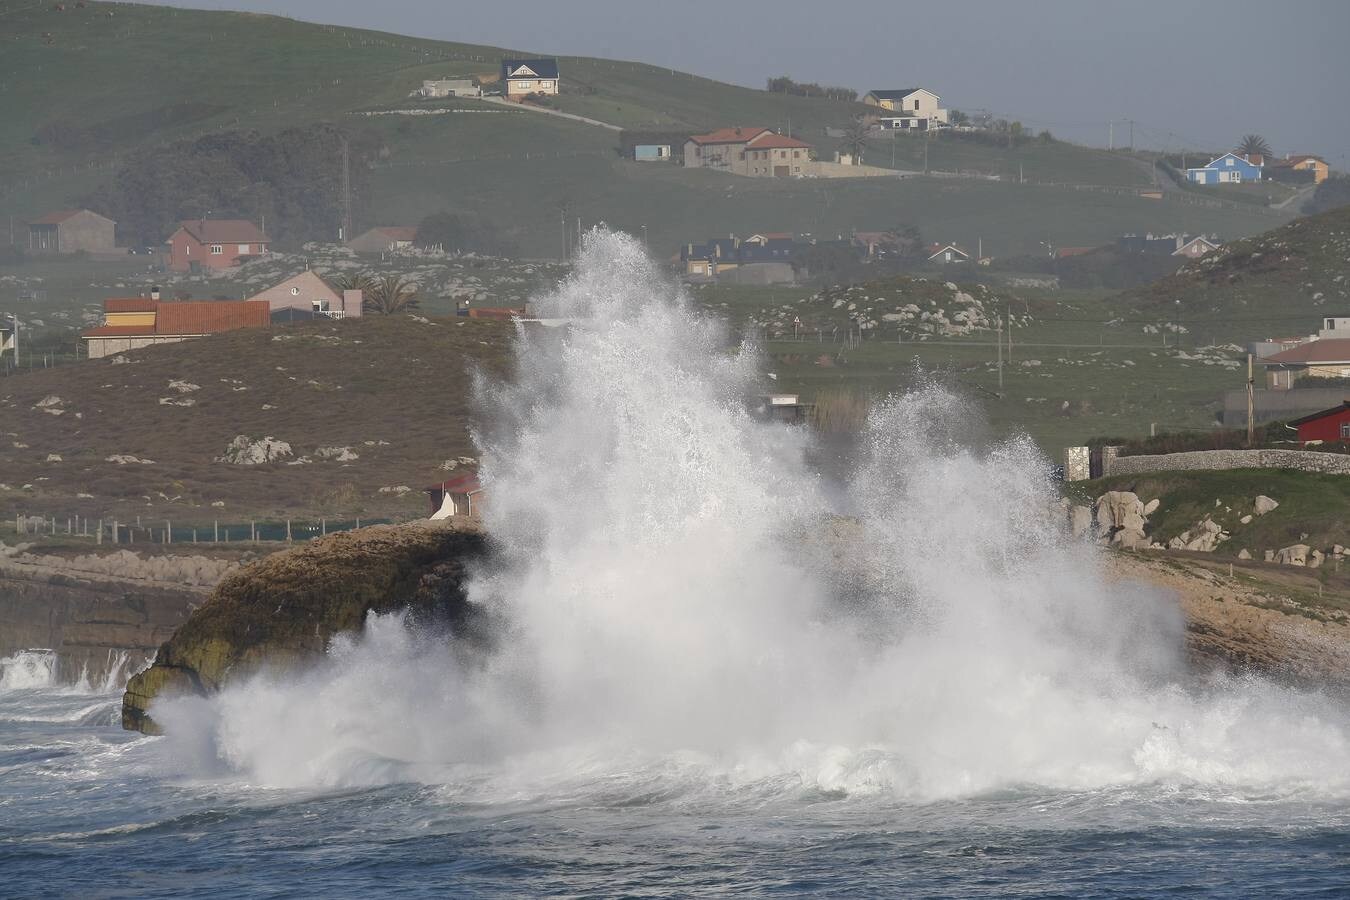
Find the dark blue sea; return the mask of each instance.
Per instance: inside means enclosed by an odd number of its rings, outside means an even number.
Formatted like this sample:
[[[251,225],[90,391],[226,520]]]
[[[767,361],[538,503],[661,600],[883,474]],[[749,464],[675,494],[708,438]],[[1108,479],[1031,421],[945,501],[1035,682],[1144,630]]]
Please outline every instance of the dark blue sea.
[[[121,731],[118,691],[44,685],[0,691],[0,897],[62,897],[665,896],[992,897],[1350,897],[1350,804],[1304,791],[1298,796],[1266,796],[1220,786],[1167,782],[1073,792],[1019,785],[955,800],[909,803],[877,792],[824,791],[782,773],[736,783],[696,781],[680,762],[630,771],[578,772],[551,785],[530,784],[489,797],[479,774],[460,784],[397,783],[369,789],[287,790],[261,788],[235,778],[195,779],[163,773],[162,741]]]

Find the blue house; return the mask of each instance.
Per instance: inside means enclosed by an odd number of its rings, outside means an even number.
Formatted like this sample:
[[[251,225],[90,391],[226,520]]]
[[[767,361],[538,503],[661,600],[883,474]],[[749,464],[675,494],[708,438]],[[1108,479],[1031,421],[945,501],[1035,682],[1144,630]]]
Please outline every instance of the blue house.
[[[1212,185],[1260,181],[1262,176],[1262,166],[1252,164],[1245,158],[1230,152],[1218,157],[1203,167],[1186,169],[1186,177],[1190,182],[1203,185]]]

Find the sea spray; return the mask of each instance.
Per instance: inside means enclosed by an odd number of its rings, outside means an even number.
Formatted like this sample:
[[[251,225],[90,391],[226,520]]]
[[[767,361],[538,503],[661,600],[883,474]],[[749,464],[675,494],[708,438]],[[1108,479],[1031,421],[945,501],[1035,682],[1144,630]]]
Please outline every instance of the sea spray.
[[[962,796],[1025,784],[1068,790],[1158,783],[1282,795],[1344,793],[1350,763],[1344,712],[1325,700],[1252,679],[1196,685],[1180,681],[1181,622],[1172,602],[1137,587],[1105,584],[1089,549],[1069,541],[1050,515],[1056,499],[1045,461],[1025,439],[974,450],[961,430],[975,412],[967,401],[934,385],[882,402],[869,417],[862,459],[843,499],[825,491],[805,462],[806,431],[757,421],[745,411],[760,367],[754,348],[731,346],[719,324],[699,315],[628,237],[597,230],[588,237],[573,276],[534,304],[542,316],[570,320],[567,329],[521,333],[514,381],[478,385],[487,419],[477,434],[489,497],[486,522],[502,550],[498,567],[474,580],[470,596],[503,623],[496,654],[481,660],[388,616],[371,619],[364,634],[336,641],[326,661],[298,677],[259,676],[210,699],[164,701],[154,708],[190,771],[216,764],[268,785],[343,786],[410,780],[444,783],[479,799],[593,791],[618,779],[660,796],[717,784],[729,791],[898,795],[917,799]]]

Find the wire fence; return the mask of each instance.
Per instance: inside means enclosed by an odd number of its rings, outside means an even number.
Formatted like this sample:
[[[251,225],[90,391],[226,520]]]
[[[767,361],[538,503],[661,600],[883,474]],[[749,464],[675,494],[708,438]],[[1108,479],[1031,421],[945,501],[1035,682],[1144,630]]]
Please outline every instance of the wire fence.
[[[139,516],[126,521],[111,517],[39,515],[18,513],[13,522],[15,533],[21,537],[62,537],[88,540],[96,545],[179,544],[282,543],[305,542],[334,533],[356,530],[364,526],[391,523],[392,519],[358,517],[309,520],[281,519],[226,522],[215,520],[208,524],[174,524],[170,519],[144,520]]]

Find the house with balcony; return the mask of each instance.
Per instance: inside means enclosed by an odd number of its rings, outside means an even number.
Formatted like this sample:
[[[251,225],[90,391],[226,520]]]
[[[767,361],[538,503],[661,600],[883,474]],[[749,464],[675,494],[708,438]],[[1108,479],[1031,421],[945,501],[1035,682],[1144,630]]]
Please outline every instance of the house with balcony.
[[[684,165],[688,168],[704,168],[747,177],[798,177],[814,173],[812,145],[762,127],[731,127],[689,137],[684,148]]]
[[[940,95],[923,88],[871,90],[863,98],[863,104],[877,108],[877,121],[881,128],[924,131],[948,125],[949,111],[941,107]]]
[[[322,317],[341,319],[361,316],[364,298],[362,290],[340,290],[312,271],[304,271],[247,299],[251,301],[268,303],[271,321],[281,322]]]

